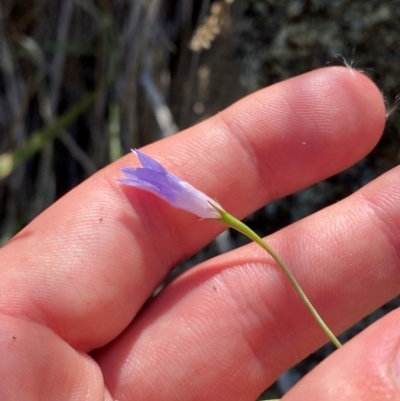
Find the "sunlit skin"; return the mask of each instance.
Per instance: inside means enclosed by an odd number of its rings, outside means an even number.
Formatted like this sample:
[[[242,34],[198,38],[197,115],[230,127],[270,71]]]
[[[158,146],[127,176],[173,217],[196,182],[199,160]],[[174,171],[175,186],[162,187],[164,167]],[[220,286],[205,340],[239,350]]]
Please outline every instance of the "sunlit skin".
[[[176,279],[150,303],[142,308],[149,296],[175,265],[197,251],[224,229],[223,225],[174,208],[152,194],[117,183],[121,166],[140,164],[130,154],[98,172],[48,209],[0,250],[0,400],[115,400],[210,401],[253,400],[283,372],[328,340],[274,262],[258,245],[252,244],[220,256],[198,266]],[[379,90],[366,76],[343,67],[330,67],[305,74],[254,93],[210,119],[179,134],[146,147],[143,152],[158,160],[166,169],[216,200],[239,219],[272,200],[301,189],[348,167],[372,150],[381,136],[385,122],[385,106]],[[321,315],[337,334],[400,292],[400,168],[395,168],[344,200],[272,235],[266,240],[288,264]],[[287,401],[400,399],[400,311],[394,311],[335,352],[283,398]]]

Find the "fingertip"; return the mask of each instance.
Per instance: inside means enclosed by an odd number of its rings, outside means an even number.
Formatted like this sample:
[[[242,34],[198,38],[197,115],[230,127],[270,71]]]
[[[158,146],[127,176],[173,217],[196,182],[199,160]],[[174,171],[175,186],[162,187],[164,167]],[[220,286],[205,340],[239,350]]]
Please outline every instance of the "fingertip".
[[[364,124],[366,131],[378,134],[378,139],[383,131],[386,119],[386,108],[383,96],[380,90],[368,75],[364,71],[346,67],[331,67],[321,70],[326,73],[337,87],[336,96],[341,91],[345,97],[343,100],[343,105],[348,107],[350,111],[354,113],[353,120],[359,128],[360,123]]]
[[[374,148],[381,137],[384,129],[386,118],[386,109],[383,97],[379,89],[371,79],[362,72],[345,67],[328,67],[312,71],[289,80],[279,87],[284,101],[289,107],[289,117],[293,120],[286,124],[293,127],[295,121],[298,138],[297,147],[293,150],[298,154],[304,154],[304,158],[309,161],[310,154],[320,155],[326,153],[321,159],[325,164],[329,161],[332,166],[341,166],[340,169],[347,168],[370,152]],[[296,140],[291,143],[296,146]]]
[[[369,77],[360,71],[346,67],[328,67],[309,72],[293,79],[297,81],[297,96],[303,94],[298,102],[291,96],[294,94],[293,89],[286,98],[301,110],[306,107],[305,115],[313,118],[322,128],[324,123],[328,134],[343,133],[355,138],[361,134],[367,141],[366,136],[373,138],[370,145],[374,146],[383,131],[386,118],[386,109],[383,97],[379,89]],[[288,80],[289,85],[291,80]]]

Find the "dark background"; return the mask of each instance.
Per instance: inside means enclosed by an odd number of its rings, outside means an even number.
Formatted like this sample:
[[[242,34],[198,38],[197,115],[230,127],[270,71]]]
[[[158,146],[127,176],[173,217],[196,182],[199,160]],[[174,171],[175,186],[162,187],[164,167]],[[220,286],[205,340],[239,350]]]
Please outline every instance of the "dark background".
[[[135,147],[161,139],[208,117],[257,89],[319,67],[348,64],[361,69],[373,79],[386,97],[390,108],[400,90],[400,9],[398,1],[360,0],[238,0],[229,2],[220,0],[114,0],[0,0],[0,246],[53,202],[96,171]],[[347,171],[283,199],[274,201],[247,218],[246,222],[261,235],[269,234],[347,196],[400,162],[400,120],[398,111],[389,118],[384,136],[372,153]],[[227,231],[187,263],[177,267],[176,274],[202,260],[246,243],[246,238]],[[281,377],[266,397],[278,396],[327,355],[332,347],[327,346]],[[352,336],[376,318],[398,305],[396,299],[345,333],[344,340]]]

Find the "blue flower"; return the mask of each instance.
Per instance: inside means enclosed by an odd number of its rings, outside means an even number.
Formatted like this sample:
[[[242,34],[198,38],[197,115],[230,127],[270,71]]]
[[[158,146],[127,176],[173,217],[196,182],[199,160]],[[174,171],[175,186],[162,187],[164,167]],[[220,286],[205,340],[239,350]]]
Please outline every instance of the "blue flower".
[[[159,163],[147,155],[135,149],[131,151],[137,155],[142,167],[121,167],[121,171],[124,173],[125,177],[116,180],[127,185],[142,189],[152,193],[176,208],[185,210],[202,218],[217,219],[221,219],[221,213],[216,210],[223,210],[221,206],[215,201],[185,181],[182,180],[170,173]]]

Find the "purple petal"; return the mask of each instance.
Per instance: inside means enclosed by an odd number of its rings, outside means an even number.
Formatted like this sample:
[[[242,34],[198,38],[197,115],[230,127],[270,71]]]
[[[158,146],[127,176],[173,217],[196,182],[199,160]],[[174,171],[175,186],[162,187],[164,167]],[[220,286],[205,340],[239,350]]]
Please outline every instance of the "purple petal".
[[[174,207],[188,211],[200,217],[218,219],[221,217],[220,213],[211,206],[211,203],[222,209],[219,204],[206,195],[189,184],[170,173],[160,164],[150,157],[134,149],[143,167],[143,168],[132,167],[134,168],[121,167],[121,171],[124,173],[125,177],[118,180],[119,182],[148,191],[164,200]]]
[[[216,206],[221,209],[223,208],[215,201],[202,192],[198,190],[185,181],[181,181],[181,191],[177,194],[177,198],[173,205],[178,208],[188,211],[200,217],[205,218],[220,219],[221,217],[220,213],[210,205],[212,204]]]
[[[152,158],[136,149],[132,149],[132,152],[134,152],[138,158],[141,164],[144,168],[148,168],[161,173],[167,173],[167,171],[162,165]]]
[[[159,196],[168,202],[174,202],[180,190],[179,180],[171,174],[167,173],[166,174],[156,171],[145,168],[137,170],[137,177],[139,181],[145,182],[150,185],[156,188],[160,194]]]
[[[175,193],[179,192],[179,179],[168,173],[162,173],[146,168],[131,168],[121,167],[121,170],[127,178],[121,179],[119,181],[129,185],[149,190],[168,202],[173,201],[176,197]]]

